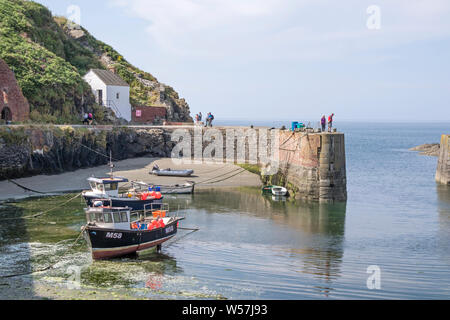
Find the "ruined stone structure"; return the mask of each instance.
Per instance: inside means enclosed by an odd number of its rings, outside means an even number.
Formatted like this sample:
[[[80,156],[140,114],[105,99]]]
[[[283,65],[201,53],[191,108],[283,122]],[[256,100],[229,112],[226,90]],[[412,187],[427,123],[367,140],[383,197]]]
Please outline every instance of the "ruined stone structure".
[[[438,166],[437,170],[436,177],[437,182],[444,184],[450,185],[450,135],[442,135],[440,149],[440,154],[438,162]]]
[[[166,120],[167,114],[167,109],[164,107],[159,107],[143,106],[141,107],[134,107],[132,111],[132,122],[140,124],[162,124]]]
[[[6,62],[0,59],[0,104],[1,122],[21,122],[29,119],[30,108],[28,102],[22,93],[21,89],[18,85],[17,81],[13,72],[6,63]]]

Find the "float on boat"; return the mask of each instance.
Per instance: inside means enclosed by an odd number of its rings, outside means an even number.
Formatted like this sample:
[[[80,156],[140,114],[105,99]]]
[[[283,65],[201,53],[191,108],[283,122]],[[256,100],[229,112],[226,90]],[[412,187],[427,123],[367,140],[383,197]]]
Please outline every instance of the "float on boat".
[[[86,209],[87,226],[85,228],[84,234],[91,250],[93,259],[97,260],[114,258],[129,255],[155,247],[160,251],[163,243],[174,237],[177,233],[180,221],[185,218],[176,216],[168,217],[169,209],[167,203],[156,208],[151,204],[151,209],[147,211],[148,205],[144,206],[144,212],[133,212],[129,207],[112,207],[110,199],[95,199],[94,206]],[[105,206],[105,202],[110,202],[110,206]]]

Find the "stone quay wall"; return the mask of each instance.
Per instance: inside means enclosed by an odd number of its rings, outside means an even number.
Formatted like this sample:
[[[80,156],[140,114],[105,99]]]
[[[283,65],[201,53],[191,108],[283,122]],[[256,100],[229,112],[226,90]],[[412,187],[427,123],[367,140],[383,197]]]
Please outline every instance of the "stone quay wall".
[[[247,163],[260,165],[262,173],[266,172],[268,166],[258,157],[253,156],[257,150],[259,157],[262,149],[266,159],[271,157],[272,172],[268,175],[262,175],[262,179],[266,184],[281,185],[288,188],[294,198],[324,202],[347,201],[345,148],[344,133],[314,133],[283,131],[278,131],[273,136],[271,130],[257,131],[246,128],[216,128],[212,131],[205,128],[183,127],[108,127],[56,126],[0,126],[0,179],[16,178],[40,174],[52,174],[106,164],[109,160],[107,156],[111,150],[113,161],[143,156],[162,157],[181,156],[178,150],[184,139],[189,138],[184,143],[185,147],[181,155],[191,160],[212,161],[242,164]],[[261,132],[269,133],[266,139],[261,139]],[[230,131],[236,133],[235,137],[228,135]],[[171,140],[176,136],[175,132],[179,132],[176,141]],[[244,137],[238,133],[244,133]]]
[[[436,181],[440,183],[450,185],[450,135],[442,135],[441,139],[440,152],[436,176]]]

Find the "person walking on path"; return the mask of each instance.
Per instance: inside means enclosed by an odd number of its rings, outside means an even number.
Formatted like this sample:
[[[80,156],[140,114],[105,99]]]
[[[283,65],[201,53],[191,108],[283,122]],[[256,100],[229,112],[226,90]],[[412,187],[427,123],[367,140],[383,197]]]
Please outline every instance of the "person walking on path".
[[[94,119],[93,118],[93,114],[91,113],[89,113],[88,116],[89,125],[92,125]]]
[[[203,116],[201,112],[198,114],[199,118],[199,123],[203,121],[202,120]]]
[[[88,125],[89,124],[88,115],[87,113],[84,114],[83,123],[82,121],[83,125]]]
[[[195,116],[196,121],[196,125],[199,125],[199,116],[197,113]]]
[[[322,133],[323,132],[325,132],[326,128],[326,116],[324,115],[321,120]]]
[[[333,123],[333,118],[335,114],[333,112],[333,114],[329,116],[328,121],[328,131],[330,132],[332,131]]]

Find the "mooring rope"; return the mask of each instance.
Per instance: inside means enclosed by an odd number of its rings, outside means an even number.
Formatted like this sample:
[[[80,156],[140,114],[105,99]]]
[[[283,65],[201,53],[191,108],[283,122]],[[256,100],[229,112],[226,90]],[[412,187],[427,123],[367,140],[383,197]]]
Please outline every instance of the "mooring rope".
[[[6,179],[11,183],[12,183],[22,189],[26,191],[27,191],[39,194],[50,194],[53,192],[43,192],[35,190],[32,189],[24,186],[18,183],[13,180],[9,179]],[[55,193],[54,191],[53,193]]]
[[[230,174],[232,174],[238,171],[244,170],[241,168],[236,168],[238,169],[233,169],[233,170],[224,174],[222,174],[218,176],[211,178],[205,180],[200,182],[196,183],[196,185],[207,184],[206,182],[210,182],[208,181],[214,180],[221,177],[226,176]]]
[[[233,175],[225,178],[223,179],[218,180],[206,183],[202,183],[202,184],[209,185],[218,183],[229,180],[230,179],[243,173],[247,171],[246,169],[239,169],[237,170],[241,170],[240,171]]]
[[[80,142],[76,142],[79,144],[83,147],[100,155],[108,159],[110,159],[117,162],[120,161],[120,160],[113,158],[108,155],[104,154],[89,147],[85,145]]]
[[[164,247],[167,248],[178,242],[183,239],[192,234],[199,231],[201,229],[197,228],[192,228],[194,229],[188,228],[179,228],[177,229],[184,230],[190,230],[192,231],[188,233],[179,238],[178,238],[172,242],[171,242]]]

